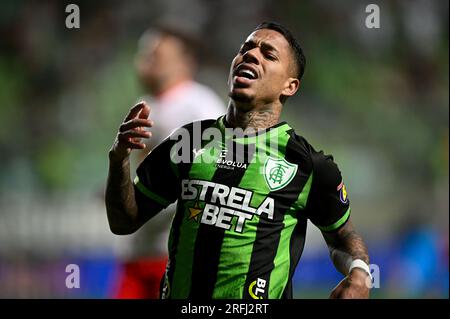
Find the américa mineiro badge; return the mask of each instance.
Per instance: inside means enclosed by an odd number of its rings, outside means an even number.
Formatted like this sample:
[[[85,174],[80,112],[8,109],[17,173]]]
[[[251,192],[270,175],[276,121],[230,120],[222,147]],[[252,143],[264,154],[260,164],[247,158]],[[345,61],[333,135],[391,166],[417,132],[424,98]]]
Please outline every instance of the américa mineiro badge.
[[[281,189],[290,183],[294,177],[296,173],[298,168],[298,164],[293,164],[289,162],[284,159],[279,159],[268,157],[264,165],[264,174],[265,180],[267,185],[271,191],[275,191]]]

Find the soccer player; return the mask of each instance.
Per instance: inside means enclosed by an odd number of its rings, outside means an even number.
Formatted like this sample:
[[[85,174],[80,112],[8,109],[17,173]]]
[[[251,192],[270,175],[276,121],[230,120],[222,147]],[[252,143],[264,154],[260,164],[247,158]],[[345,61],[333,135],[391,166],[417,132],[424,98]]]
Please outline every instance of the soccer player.
[[[163,280],[161,298],[243,298],[247,299],[292,298],[292,277],[303,250],[308,219],[320,229],[329,248],[334,265],[345,277],[331,292],[330,298],[368,298],[370,285],[369,257],[363,240],[355,231],[351,221],[349,199],[339,170],[331,157],[318,152],[286,123],[278,121],[285,100],[297,92],[305,67],[305,58],[299,44],[286,28],[276,23],[262,23],[249,35],[231,64],[229,81],[230,97],[227,113],[216,120],[206,120],[192,123],[177,130],[151,152],[137,170],[137,177],[133,182],[130,177],[129,156],[132,150],[146,147],[140,140],[152,134],[145,129],[153,125],[150,115],[150,107],[145,103],[139,103],[132,108],[119,128],[119,132],[109,153],[110,166],[106,192],[107,215],[112,232],[116,234],[131,234],[171,202],[179,201],[169,236],[169,258]]]

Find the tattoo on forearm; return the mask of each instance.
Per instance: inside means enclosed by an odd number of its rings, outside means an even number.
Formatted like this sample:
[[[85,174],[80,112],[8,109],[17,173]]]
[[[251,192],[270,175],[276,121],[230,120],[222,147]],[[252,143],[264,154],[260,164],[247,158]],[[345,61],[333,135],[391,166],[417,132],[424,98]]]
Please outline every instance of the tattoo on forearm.
[[[353,230],[347,233],[346,233],[344,238],[343,239],[343,243],[342,248],[344,248],[353,258],[354,259],[361,259],[367,263],[368,265],[369,263],[369,259],[368,252],[366,246],[363,241],[362,237]]]
[[[330,249],[330,254],[334,264],[341,273],[346,274],[350,263],[352,259],[360,259],[369,264],[369,257],[367,248],[362,238],[354,229],[351,221],[348,221],[346,225],[339,230],[336,234],[330,235],[326,235],[326,239]]]
[[[125,223],[136,218],[137,212],[137,208],[134,196],[134,189],[130,177],[130,165],[128,159],[123,162],[115,163],[110,161],[110,166],[106,190],[105,199],[109,218],[112,223]]]

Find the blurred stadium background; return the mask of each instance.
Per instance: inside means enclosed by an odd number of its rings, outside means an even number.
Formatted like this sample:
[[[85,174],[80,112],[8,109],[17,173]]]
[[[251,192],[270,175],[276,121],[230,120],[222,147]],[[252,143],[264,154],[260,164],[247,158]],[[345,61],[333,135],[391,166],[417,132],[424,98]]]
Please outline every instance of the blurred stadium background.
[[[372,263],[380,268],[380,287],[372,291],[372,298],[448,298],[449,179],[448,164],[449,65],[448,60],[448,0],[365,1],[268,1],[193,0],[72,1],[80,6],[81,29],[65,28],[65,6],[71,2],[45,0],[41,1],[1,1],[0,9],[0,298],[110,298],[115,290],[120,262],[127,254],[129,243],[126,237],[113,236],[108,229],[103,199],[107,167],[107,152],[125,112],[143,93],[138,83],[133,64],[138,38],[145,29],[157,22],[173,23],[202,37],[207,49],[197,79],[213,88],[225,101],[227,97],[226,77],[231,60],[248,33],[262,20],[276,20],[291,27],[305,48],[308,63],[301,93],[287,103],[283,117],[314,145],[332,154],[340,165],[351,198],[354,222],[368,243]],[[310,227],[304,254],[294,278],[296,298],[325,298],[341,277],[333,268],[320,232]],[[365,28],[365,7],[370,3],[379,4],[381,11],[381,29]],[[66,289],[66,264],[78,264],[81,271],[81,289]]]

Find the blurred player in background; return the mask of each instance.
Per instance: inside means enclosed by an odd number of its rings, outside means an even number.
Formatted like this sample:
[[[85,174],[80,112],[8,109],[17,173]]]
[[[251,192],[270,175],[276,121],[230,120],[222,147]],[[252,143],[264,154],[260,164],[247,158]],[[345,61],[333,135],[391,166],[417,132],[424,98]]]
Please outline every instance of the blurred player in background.
[[[146,141],[146,149],[137,154],[136,162],[140,163],[152,149],[163,141],[174,129],[196,120],[212,118],[217,118],[225,112],[225,107],[221,99],[209,88],[193,80],[198,66],[198,57],[200,44],[196,38],[192,35],[170,27],[161,26],[146,31],[140,39],[135,64],[139,79],[144,88],[150,95],[144,98],[152,107],[151,117],[158,123],[152,129],[152,138]],[[171,205],[151,222],[133,236],[129,259],[123,266],[116,298],[158,298],[161,279],[165,270],[167,259],[167,242],[169,225],[175,211],[175,205]]]

